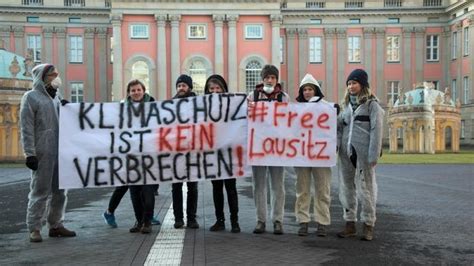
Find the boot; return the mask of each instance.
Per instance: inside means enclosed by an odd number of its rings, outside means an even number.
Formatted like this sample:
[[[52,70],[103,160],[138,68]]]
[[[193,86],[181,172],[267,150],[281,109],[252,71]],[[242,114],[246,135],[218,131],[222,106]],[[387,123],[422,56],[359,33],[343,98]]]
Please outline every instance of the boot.
[[[174,228],[176,229],[183,228],[184,226],[184,221],[181,219],[176,219],[174,224]]]
[[[283,234],[283,230],[282,223],[280,221],[276,221],[275,223],[274,221],[274,232],[272,232],[276,235],[280,235]]]
[[[142,228],[142,224],[137,221],[132,228],[129,229],[130,234],[131,233],[135,233],[140,232],[141,228]]]
[[[307,236],[308,234],[308,223],[300,223],[300,229],[298,231],[298,235],[301,236]]]
[[[261,234],[265,232],[265,222],[258,221],[256,226],[253,232],[253,233],[257,234]]]
[[[143,234],[148,234],[152,232],[152,225],[150,221],[146,222],[145,222],[141,228],[140,231]]]
[[[341,232],[340,232],[336,235],[341,238],[355,237],[356,235],[356,231],[355,222],[351,221],[347,222],[346,223],[345,229]]]
[[[42,237],[39,230],[35,230],[31,232],[30,233],[29,237],[30,241],[31,242],[42,242]]]
[[[366,241],[371,241],[373,240],[374,230],[374,226],[366,225],[364,222],[363,229],[363,237],[360,239]]]
[[[198,229],[199,227],[199,226],[198,222],[194,219],[190,220],[188,220],[187,223],[186,227],[192,229]]]
[[[317,236],[322,237],[326,237],[327,235],[327,230],[326,226],[318,223],[316,234]]]
[[[241,231],[240,227],[238,222],[232,222],[231,225],[231,232],[234,233],[240,233]]]
[[[75,237],[76,235],[77,234],[73,231],[69,230],[62,226],[61,226],[57,228],[50,228],[49,231],[49,237]]]
[[[213,225],[210,227],[210,231],[221,231],[225,230],[225,224],[223,220],[217,220],[214,225]]]

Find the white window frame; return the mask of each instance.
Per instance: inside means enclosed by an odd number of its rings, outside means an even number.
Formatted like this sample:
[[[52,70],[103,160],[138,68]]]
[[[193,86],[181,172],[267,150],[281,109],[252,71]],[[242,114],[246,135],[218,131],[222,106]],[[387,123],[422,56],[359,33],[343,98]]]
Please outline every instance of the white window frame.
[[[261,80],[260,74],[263,66],[263,64],[257,60],[253,59],[254,60],[249,60],[245,66],[245,84],[246,92],[248,93],[254,90],[255,89],[255,85],[259,83]],[[251,62],[252,64],[253,62],[257,63],[260,67],[261,68],[253,68],[251,69],[247,68]],[[254,80],[248,80],[248,78],[252,78]]]
[[[393,35],[395,36],[387,36],[387,49],[386,47],[387,62],[400,62],[400,36],[399,36]],[[397,39],[397,42],[395,42],[395,39]]]
[[[348,62],[351,63],[360,63],[362,55],[361,54],[361,37],[359,36],[349,36],[348,39]],[[356,47],[354,47],[356,43],[356,39],[357,40],[358,46]],[[358,51],[358,59],[356,55]]]
[[[387,98],[387,102],[388,104],[390,100],[392,100],[392,104],[394,104],[398,98],[400,91],[400,81],[388,81]]]
[[[469,78],[470,77],[467,76],[463,77],[463,100],[464,104],[468,104],[469,102]]]
[[[457,96],[457,79],[452,79],[451,86],[451,97],[454,102],[456,102]]]
[[[279,54],[280,60],[280,64],[283,64],[284,62],[284,39],[281,35],[280,38],[280,50]]]
[[[113,63],[114,59],[114,40],[112,35],[109,40],[110,40],[110,63]]]
[[[464,54],[463,52],[464,56],[470,55],[469,54],[469,48],[470,50],[469,41],[469,27],[465,27],[463,30],[464,46]]]
[[[149,39],[149,34],[150,36],[149,29],[149,25],[147,24],[143,24],[131,24],[129,29],[129,33],[130,39]],[[137,31],[134,31],[139,29],[139,27],[143,27],[143,31],[141,35],[136,32]]]
[[[455,32],[452,32],[452,43],[451,47],[452,47],[451,53],[451,57],[452,59],[456,59],[457,57],[458,41],[458,34],[455,30]]]
[[[246,25],[245,26],[245,39],[249,39],[250,40],[254,39],[256,40],[263,39],[264,33],[263,25],[261,24],[248,24]],[[258,33],[256,32],[252,33],[251,31],[248,31],[253,28],[259,28],[260,30],[260,35],[253,35],[254,33]]]
[[[439,61],[439,35],[427,35],[426,38],[426,60],[429,62],[435,62]],[[433,45],[435,38],[436,40],[436,45]],[[428,42],[428,37],[429,39],[429,45]],[[436,54],[436,59],[435,57]]]
[[[70,85],[70,99],[72,103],[83,102],[84,100],[84,86],[83,82],[71,82]],[[81,93],[78,92],[80,91]]]
[[[69,63],[83,63],[83,45],[84,47],[83,37],[80,35],[70,35],[69,38]]]
[[[460,131],[460,138],[463,139],[465,138],[465,120],[461,120]]]
[[[36,62],[41,62],[41,52],[42,40],[41,35],[35,34],[30,34],[32,35],[27,35],[27,48],[33,50],[33,61]],[[32,40],[33,38],[33,42]]]
[[[208,38],[207,37],[207,25],[205,24],[189,24],[187,28],[187,35],[188,39],[200,39],[200,40]],[[192,33],[193,32],[192,28],[197,28],[195,29],[201,28],[203,35],[201,36],[193,36]],[[197,30],[196,32],[198,32]]]
[[[309,52],[309,63],[322,63],[322,41],[323,41],[321,36],[313,36],[308,38]],[[317,44],[319,41],[319,47]]]

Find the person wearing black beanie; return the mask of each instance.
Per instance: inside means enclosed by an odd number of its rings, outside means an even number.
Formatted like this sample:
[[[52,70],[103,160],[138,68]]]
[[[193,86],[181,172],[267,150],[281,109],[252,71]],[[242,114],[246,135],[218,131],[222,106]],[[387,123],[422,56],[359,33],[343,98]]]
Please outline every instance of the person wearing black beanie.
[[[181,74],[176,81],[176,88],[177,92],[175,96],[172,98],[183,98],[187,97],[196,96],[196,95],[193,91],[192,93],[193,85],[193,81],[191,77],[185,74]]]
[[[375,167],[381,154],[382,144],[384,111],[379,104],[377,98],[370,92],[367,73],[361,69],[356,69],[350,73],[346,83],[347,87],[342,110],[338,118],[337,131],[339,152],[338,161],[338,166],[340,170],[339,179],[339,199],[344,210],[343,217],[346,222],[345,229],[337,234],[342,238],[353,237],[357,236],[356,227],[358,205],[356,198],[358,198],[361,205],[360,219],[363,223],[363,235],[361,240],[371,241],[374,237],[374,229],[376,218],[376,210],[377,188],[375,172]]]

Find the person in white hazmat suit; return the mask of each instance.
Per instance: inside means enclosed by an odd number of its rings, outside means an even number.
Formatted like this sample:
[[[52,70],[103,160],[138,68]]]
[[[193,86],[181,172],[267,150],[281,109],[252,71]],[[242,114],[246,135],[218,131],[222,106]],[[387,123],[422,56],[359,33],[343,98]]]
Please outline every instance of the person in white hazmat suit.
[[[374,229],[376,218],[376,210],[377,188],[375,172],[375,167],[381,154],[384,111],[379,104],[377,98],[370,92],[367,73],[361,69],[355,69],[348,77],[346,82],[347,88],[341,112],[338,118],[339,173],[339,198],[343,208],[343,217],[346,222],[345,229],[337,234],[340,238],[356,237],[357,206],[359,201],[361,205],[361,220],[363,224],[363,233],[362,240],[371,241],[374,236]]]
[[[49,237],[74,237],[76,233],[65,228],[63,222],[67,198],[67,191],[59,189],[58,171],[59,106],[61,102],[57,90],[61,85],[58,71],[52,64],[41,64],[33,68],[33,89],[25,93],[22,98],[20,112],[21,139],[26,159],[26,166],[32,170],[26,220],[29,233],[30,242],[42,242],[40,231],[46,219],[49,225]],[[68,101],[62,100],[63,105]]]

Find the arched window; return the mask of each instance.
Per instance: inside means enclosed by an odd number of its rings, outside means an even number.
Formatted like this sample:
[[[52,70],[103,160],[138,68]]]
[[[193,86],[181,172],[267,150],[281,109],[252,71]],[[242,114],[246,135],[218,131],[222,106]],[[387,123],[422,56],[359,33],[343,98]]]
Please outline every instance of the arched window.
[[[149,86],[150,79],[149,78],[149,68],[145,61],[136,61],[132,66],[132,79],[137,79],[144,83],[148,92],[151,88]]]
[[[189,69],[189,73],[193,80],[193,90],[196,94],[201,95],[205,94],[204,93],[204,88],[207,76],[207,70],[203,61],[199,59],[194,59],[190,65]]]
[[[251,60],[246,66],[245,71],[245,79],[246,89],[247,93],[252,91],[255,89],[255,85],[259,83],[261,79],[260,75],[262,68],[262,67],[261,63],[255,60]]]

